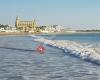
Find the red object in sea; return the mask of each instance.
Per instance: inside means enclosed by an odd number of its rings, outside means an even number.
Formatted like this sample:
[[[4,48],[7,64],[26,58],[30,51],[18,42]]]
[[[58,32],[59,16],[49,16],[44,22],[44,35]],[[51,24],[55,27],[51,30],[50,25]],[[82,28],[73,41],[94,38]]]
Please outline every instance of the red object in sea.
[[[45,50],[45,47],[43,45],[39,45],[37,48],[37,50],[40,54],[44,54]]]

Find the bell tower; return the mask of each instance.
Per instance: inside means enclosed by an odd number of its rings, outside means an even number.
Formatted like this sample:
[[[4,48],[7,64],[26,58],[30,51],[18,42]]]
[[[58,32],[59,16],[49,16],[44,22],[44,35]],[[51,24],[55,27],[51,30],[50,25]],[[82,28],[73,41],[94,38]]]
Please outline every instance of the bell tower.
[[[17,15],[15,23],[16,28],[18,28],[18,25],[20,21],[20,19]]]

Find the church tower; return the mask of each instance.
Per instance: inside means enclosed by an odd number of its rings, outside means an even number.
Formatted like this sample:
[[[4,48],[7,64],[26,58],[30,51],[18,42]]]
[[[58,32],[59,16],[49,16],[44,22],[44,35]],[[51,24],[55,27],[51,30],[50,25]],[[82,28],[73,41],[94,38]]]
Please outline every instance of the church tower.
[[[20,23],[20,19],[17,15],[15,23],[16,28],[18,28],[18,24]]]
[[[35,20],[33,21],[25,21],[21,20],[17,15],[15,23],[16,28],[24,32],[35,31],[37,26],[36,25],[36,21]]]

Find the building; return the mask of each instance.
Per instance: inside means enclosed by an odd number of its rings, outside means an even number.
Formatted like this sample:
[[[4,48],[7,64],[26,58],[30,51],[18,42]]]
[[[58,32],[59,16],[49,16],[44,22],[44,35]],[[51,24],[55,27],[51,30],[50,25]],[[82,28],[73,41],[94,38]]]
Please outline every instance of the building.
[[[49,26],[41,26],[40,29],[41,27],[40,31],[44,33],[63,33],[69,32],[73,33],[71,32],[76,32],[76,31],[69,28],[58,25],[53,25]]]
[[[41,32],[49,33],[50,32],[61,32],[63,30],[63,26],[55,25],[50,25],[52,26],[48,26],[44,27],[44,28]]]
[[[15,25],[17,29],[22,31],[23,32],[35,31],[36,25],[36,21],[35,20],[31,21],[23,21],[18,17],[16,17]]]

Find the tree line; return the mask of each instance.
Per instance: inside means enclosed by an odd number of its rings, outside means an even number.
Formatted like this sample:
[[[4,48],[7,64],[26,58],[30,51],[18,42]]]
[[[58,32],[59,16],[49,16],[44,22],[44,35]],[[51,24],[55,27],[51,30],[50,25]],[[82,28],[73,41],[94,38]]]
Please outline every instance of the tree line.
[[[3,25],[5,24],[0,24],[0,28],[4,28],[5,29],[11,26],[7,25],[9,24]]]

